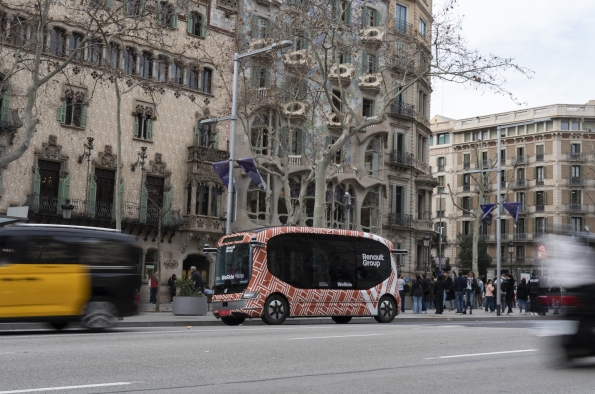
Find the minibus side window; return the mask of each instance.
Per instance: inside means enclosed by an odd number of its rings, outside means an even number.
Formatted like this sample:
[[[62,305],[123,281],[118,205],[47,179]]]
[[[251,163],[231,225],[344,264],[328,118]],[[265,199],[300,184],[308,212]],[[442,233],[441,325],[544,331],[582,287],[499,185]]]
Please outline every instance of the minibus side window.
[[[355,239],[356,251],[356,266],[355,271],[356,275],[357,289],[369,289],[379,284],[388,278],[391,274],[391,256],[387,247],[376,241],[363,238]]]

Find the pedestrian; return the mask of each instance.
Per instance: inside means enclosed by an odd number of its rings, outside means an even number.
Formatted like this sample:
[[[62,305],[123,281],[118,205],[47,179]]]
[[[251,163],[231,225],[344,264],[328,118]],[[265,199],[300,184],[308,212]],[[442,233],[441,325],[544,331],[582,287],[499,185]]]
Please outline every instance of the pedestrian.
[[[434,295],[435,299],[434,300],[436,308],[436,314],[442,314],[443,312],[444,302],[443,297],[445,289],[444,275],[439,275],[437,279],[434,283],[433,292],[434,290]]]
[[[428,279],[427,280],[429,287],[429,288],[425,296],[426,307],[426,311],[433,308],[434,298],[435,300],[434,287],[434,282],[432,278]]]
[[[195,289],[202,292],[204,290],[203,287],[203,280],[202,276],[199,271],[197,271],[195,266],[190,267],[191,274],[191,278],[194,282],[195,285]]]
[[[453,285],[455,294],[457,309],[457,314],[463,314],[464,310],[464,291],[466,287],[466,281],[463,275],[463,271],[459,271],[459,276],[454,279]]]
[[[477,279],[477,283],[479,288],[480,293],[476,295],[476,305],[475,303],[476,309],[482,307],[483,305],[484,281],[483,283],[482,279],[480,275]]]
[[[149,282],[150,292],[150,303],[155,304],[156,304],[156,300],[158,288],[159,281],[158,277],[158,273],[156,270],[151,277]]]
[[[397,282],[398,290],[400,298],[401,312],[405,313],[405,294],[404,287],[406,283],[404,279],[402,274],[400,274],[398,279]]]
[[[527,308],[528,288],[526,281],[526,278],[522,278],[520,283],[517,288],[517,299],[519,304],[520,314],[523,314],[523,308],[525,311],[525,316],[529,313]]]
[[[514,291],[514,285],[515,281],[513,277],[509,274],[507,275],[506,286],[506,296],[505,294],[506,305],[508,306],[508,310],[507,315],[512,315],[513,313],[512,309],[513,305]]]
[[[455,309],[455,298],[456,298],[453,285],[453,280],[445,271],[444,276],[444,280],[445,284],[444,285],[445,291],[444,300],[449,302],[449,312],[450,312]]]
[[[540,290],[540,283],[535,271],[533,271],[531,276],[529,280],[528,289],[529,296],[530,300],[530,311],[531,315],[538,315],[537,300],[539,296]]]
[[[176,291],[175,282],[177,279],[175,274],[172,274],[172,275],[168,281],[168,286],[170,291],[171,299],[171,303],[173,303],[173,297],[176,296]]]
[[[416,278],[413,282],[412,286],[413,308],[413,314],[421,314],[422,311],[423,295],[422,279],[420,274],[417,274]]]
[[[421,274],[421,283],[423,292],[423,296],[424,298],[422,301],[422,311],[423,313],[427,313],[425,298],[429,290],[429,283],[427,279],[425,274]]]
[[[559,302],[561,294],[560,287],[557,281],[553,279],[550,283],[550,286],[548,290],[548,299],[551,299],[552,306],[554,310],[554,315],[558,315],[559,313]]]
[[[490,313],[493,313],[495,309],[495,305],[494,303],[495,299],[494,294],[495,288],[491,279],[489,279],[485,287],[486,302],[485,309],[486,313],[488,310],[488,305],[490,309]]]
[[[505,281],[506,283],[506,274],[502,272],[501,276],[500,283],[499,282],[501,288],[500,293],[500,297],[501,297],[500,301],[500,305],[501,305],[500,311],[503,312],[506,306],[506,290],[503,288],[506,287]]]
[[[465,294],[466,304],[464,308],[464,314],[466,314],[466,309],[469,308],[471,315],[475,299],[475,295],[478,288],[477,281],[475,278],[474,274],[471,270],[467,276],[465,284]]]

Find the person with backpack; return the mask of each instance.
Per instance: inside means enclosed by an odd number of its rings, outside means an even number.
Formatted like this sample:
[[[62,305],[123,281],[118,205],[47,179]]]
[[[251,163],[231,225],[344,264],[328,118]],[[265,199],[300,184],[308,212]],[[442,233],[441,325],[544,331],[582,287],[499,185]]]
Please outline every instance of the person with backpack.
[[[424,296],[423,291],[421,274],[417,274],[416,278],[413,282],[412,286],[413,306],[413,314],[421,314],[422,310],[423,296]]]
[[[444,286],[445,292],[444,299],[444,303],[449,302],[449,312],[450,312],[455,309],[455,294],[453,284],[453,280],[446,271],[444,274]]]
[[[434,287],[433,289],[434,295],[434,299],[436,310],[435,314],[442,314],[443,310],[444,302],[443,297],[445,289],[444,275],[439,275],[437,279],[434,283]]]
[[[527,308],[528,288],[525,278],[522,278],[520,283],[517,288],[517,298],[519,303],[520,313],[521,314],[523,314],[523,308],[525,311],[525,316],[529,313]]]
[[[457,310],[456,314],[463,314],[464,308],[464,291],[466,287],[466,280],[463,275],[462,271],[459,271],[459,275],[456,279],[455,277],[453,285],[456,301]]]
[[[540,282],[535,271],[531,275],[528,286],[528,290],[530,301],[530,311],[531,315],[538,315],[537,301],[540,293]]]
[[[404,279],[402,274],[400,274],[397,281],[398,290],[400,298],[401,310],[402,313],[406,312],[405,311],[405,294],[406,294],[405,290],[405,286],[409,287],[406,283]]]

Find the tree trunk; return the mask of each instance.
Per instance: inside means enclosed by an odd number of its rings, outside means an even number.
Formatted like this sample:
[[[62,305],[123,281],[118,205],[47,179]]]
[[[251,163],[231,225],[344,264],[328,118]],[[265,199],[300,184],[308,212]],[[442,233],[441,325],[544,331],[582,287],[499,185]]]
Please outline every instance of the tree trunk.
[[[326,172],[330,159],[326,153],[322,155],[321,160],[316,164],[315,175],[315,199],[313,223],[313,227],[325,227],[324,222],[324,216],[326,201]]]
[[[155,311],[160,313],[160,307],[159,290],[163,276],[161,270],[161,236],[162,230],[161,232],[162,216],[162,209],[160,208],[158,209],[157,240],[158,245],[157,250],[158,252],[156,273],[157,271],[158,273],[159,282],[158,285],[156,298]]]

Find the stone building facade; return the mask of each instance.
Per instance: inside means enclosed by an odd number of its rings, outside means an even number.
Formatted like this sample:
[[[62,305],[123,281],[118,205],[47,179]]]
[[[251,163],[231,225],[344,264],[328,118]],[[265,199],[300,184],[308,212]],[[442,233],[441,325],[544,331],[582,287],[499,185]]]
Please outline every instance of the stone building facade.
[[[436,116],[432,121],[432,141],[430,149],[430,160],[439,183],[433,198],[432,217],[436,231],[442,224],[444,239],[442,255],[449,258],[453,267],[458,269],[456,238],[457,234],[469,234],[473,228],[473,217],[460,208],[477,212],[481,203],[496,203],[496,182],[500,181],[503,201],[521,203],[517,225],[506,210],[501,210],[501,262],[504,273],[512,268],[516,277],[518,270],[542,269],[537,251],[538,245],[547,245],[547,235],[554,227],[577,232],[590,231],[595,223],[595,184],[592,177],[595,147],[595,100],[584,104],[559,104],[457,120]],[[478,201],[481,184],[463,173],[467,170],[494,168],[500,159],[504,175],[499,181],[495,172],[485,178],[483,189],[485,193],[484,201]],[[496,223],[480,226],[480,234],[488,243],[488,251],[493,260],[487,277],[494,276],[496,261]],[[497,125],[503,126],[501,152],[497,152]],[[512,249],[512,265],[508,247],[510,242]],[[454,201],[449,195],[448,184],[454,195]]]

